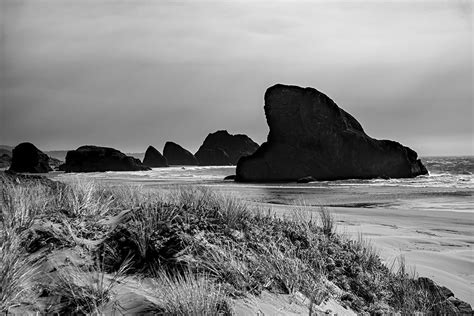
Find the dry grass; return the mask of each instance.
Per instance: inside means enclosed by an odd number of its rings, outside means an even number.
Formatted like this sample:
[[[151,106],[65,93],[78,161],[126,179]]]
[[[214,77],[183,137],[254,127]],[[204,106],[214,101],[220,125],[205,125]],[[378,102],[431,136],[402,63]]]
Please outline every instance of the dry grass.
[[[229,301],[220,285],[215,284],[212,279],[205,275],[200,275],[187,271],[182,274],[171,275],[165,272],[159,272],[148,286],[150,289],[151,301],[153,305],[151,312],[162,315],[232,315],[232,311],[230,307]]]
[[[380,256],[378,251],[373,245],[371,241],[363,236],[363,234],[359,233],[357,238],[358,239],[347,241],[351,243],[354,250],[358,255],[359,257],[358,259],[361,263],[362,268],[366,271],[371,271],[375,268],[380,264]]]
[[[41,254],[31,255],[26,251],[22,245],[26,236],[25,232],[30,229],[37,217],[44,207],[47,202],[45,195],[47,191],[46,187],[35,185],[30,185],[23,187],[7,181],[3,177],[0,180],[1,188],[0,203],[0,311],[6,313],[10,310],[21,305],[34,303],[36,295],[33,290],[37,278],[40,272]]]
[[[33,304],[37,295],[33,290],[36,280],[40,273],[40,264],[41,262],[37,256],[28,255],[21,246],[21,240],[18,235],[14,234],[2,236],[0,242],[0,311],[7,314],[13,308],[26,304]]]
[[[2,185],[0,199],[1,212],[0,213],[1,229],[6,230],[20,232],[24,231],[30,228],[38,215],[42,213],[48,204],[50,200],[49,198],[51,194],[50,189],[44,186],[31,184],[24,186],[15,185],[14,183],[0,181]]]
[[[125,278],[129,263],[125,262],[117,271],[112,274],[107,274],[104,270],[103,263],[96,262],[92,265],[81,266],[71,262],[66,265],[56,263],[56,272],[51,278],[52,285],[49,289],[55,297],[59,298],[59,302],[48,312],[54,312],[62,314],[84,314],[103,315],[105,310],[112,311],[120,310],[120,305],[116,298],[115,288],[120,285]]]
[[[320,207],[320,209],[319,216],[323,233],[327,236],[330,237],[335,233],[335,222],[334,215],[325,207]]]

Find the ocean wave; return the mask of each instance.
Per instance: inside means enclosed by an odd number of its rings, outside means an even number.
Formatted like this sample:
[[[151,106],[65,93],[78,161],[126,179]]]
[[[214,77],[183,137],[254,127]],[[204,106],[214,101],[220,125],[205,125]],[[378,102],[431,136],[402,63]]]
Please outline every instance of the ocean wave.
[[[323,181],[304,184],[296,184],[292,183],[282,184],[258,184],[257,186],[267,185],[271,187],[283,187],[291,189],[302,188],[316,188],[359,186],[404,187],[409,187],[426,188],[430,187],[439,188],[458,188],[463,189],[470,188],[474,188],[474,176],[472,172],[469,168],[470,164],[474,165],[474,158],[450,158],[440,157],[426,160],[427,165],[437,163],[446,167],[430,169],[430,174],[413,178],[391,179],[355,179],[332,181]],[[72,176],[83,177],[87,177],[95,179],[106,179],[118,181],[156,182],[160,183],[182,181],[187,183],[191,182],[200,183],[222,183],[225,176],[235,173],[235,166],[174,166],[166,168],[154,168],[148,171],[135,171],[115,172],[115,171],[80,174],[58,175],[58,177],[68,177]]]

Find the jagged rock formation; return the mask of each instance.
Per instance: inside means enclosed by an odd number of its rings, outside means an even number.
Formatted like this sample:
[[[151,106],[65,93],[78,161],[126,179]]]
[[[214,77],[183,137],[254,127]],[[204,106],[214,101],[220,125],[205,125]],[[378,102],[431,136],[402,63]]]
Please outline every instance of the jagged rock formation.
[[[136,171],[147,170],[151,169],[142,164],[139,159],[134,158],[112,148],[86,145],[88,146],[82,146],[76,149],[77,150],[68,151],[65,164],[60,166],[60,170],[67,172],[93,172],[116,171]]]
[[[357,120],[339,107],[327,96],[315,89],[277,84],[266,91],[264,109],[270,130],[267,140],[253,155],[241,158],[238,163],[236,173],[236,181],[293,181],[310,176],[318,180],[332,180],[356,178],[393,178],[414,177],[428,172],[413,150],[394,141],[373,139],[366,134]]]
[[[168,167],[168,163],[166,158],[155,148],[153,146],[149,146],[146,151],[144,156],[143,163],[145,166],[152,167]]]
[[[9,170],[17,172],[38,173],[46,173],[52,170],[49,164],[49,157],[34,145],[28,142],[17,145],[12,152],[11,164]]]
[[[247,136],[242,134],[232,135],[225,130],[220,130],[207,136],[203,143],[195,155],[200,165],[235,165],[241,157],[253,154],[260,146]]]
[[[167,160],[169,165],[198,165],[197,160],[193,154],[179,145],[173,142],[166,142],[163,150],[163,154]]]

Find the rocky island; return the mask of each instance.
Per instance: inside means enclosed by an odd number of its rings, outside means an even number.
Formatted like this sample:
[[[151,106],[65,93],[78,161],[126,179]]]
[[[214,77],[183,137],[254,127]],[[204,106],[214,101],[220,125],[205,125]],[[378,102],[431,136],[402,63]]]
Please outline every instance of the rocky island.
[[[163,150],[163,154],[167,160],[169,165],[198,165],[197,159],[195,157],[192,153],[185,149],[181,146],[173,142],[166,142]]]
[[[52,169],[49,164],[49,157],[34,145],[28,142],[18,144],[12,151],[11,164],[9,170],[15,172],[38,173],[46,173],[53,170]]]
[[[143,159],[143,163],[145,166],[152,167],[168,167],[168,163],[166,157],[163,156],[155,147],[151,146],[149,146],[146,151]]]
[[[335,102],[323,93],[313,88],[306,88],[278,84],[266,90],[264,111],[270,130],[267,140],[253,155],[241,158],[237,164],[236,181],[249,182],[289,181],[311,177],[317,180],[330,180],[382,178],[404,178],[427,174],[428,172],[415,151],[394,141],[374,139],[367,135],[358,121],[352,116],[337,106]]]
[[[66,162],[58,168],[62,171],[69,172],[93,172],[116,171],[135,171],[150,170],[150,168],[142,164],[140,160],[130,156],[128,156],[121,152],[113,148],[87,145],[79,147],[75,150],[69,151],[66,156]]]

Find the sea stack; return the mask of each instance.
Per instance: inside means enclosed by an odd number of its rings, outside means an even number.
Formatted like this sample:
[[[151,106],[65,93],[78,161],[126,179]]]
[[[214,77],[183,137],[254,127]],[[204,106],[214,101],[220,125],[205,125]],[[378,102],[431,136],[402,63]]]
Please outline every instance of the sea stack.
[[[67,172],[93,172],[116,171],[135,171],[150,170],[150,168],[143,165],[140,160],[130,156],[128,156],[121,152],[113,148],[86,145],[78,148],[76,150],[68,151],[65,164],[60,166],[60,170]]]
[[[143,163],[145,166],[152,167],[168,167],[168,163],[166,158],[155,148],[153,146],[149,146],[146,151],[144,156]]]
[[[46,173],[53,170],[52,169],[49,164],[49,157],[34,145],[28,142],[24,142],[16,146],[12,151],[11,165],[10,165],[9,171],[32,173]]]
[[[404,178],[427,174],[427,170],[413,150],[394,141],[373,139],[366,134],[357,120],[339,107],[329,97],[315,89],[278,84],[266,90],[264,111],[270,130],[266,141],[253,155],[241,158],[237,164],[236,181],[251,182],[284,181],[295,181],[310,176],[316,180],[364,179],[375,178]]]
[[[258,149],[259,145],[246,135],[241,134],[231,135],[225,130],[220,130],[207,136],[203,143],[195,155],[200,165],[206,166],[213,165],[236,165],[238,161],[241,157],[251,155]]]
[[[197,160],[193,154],[179,145],[173,142],[166,142],[163,150],[163,154],[167,160],[169,165],[198,165]]]

